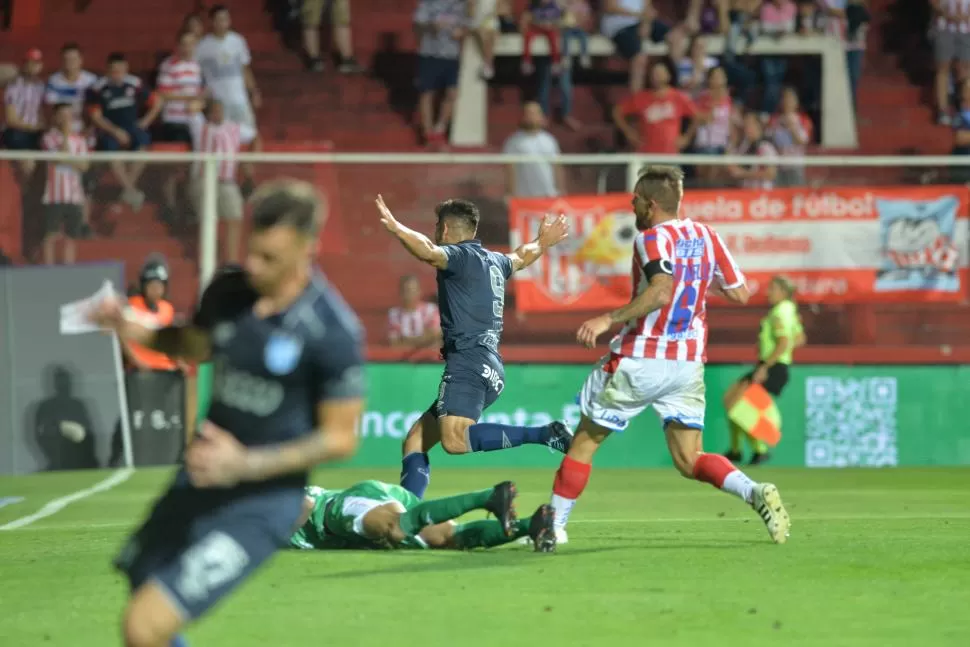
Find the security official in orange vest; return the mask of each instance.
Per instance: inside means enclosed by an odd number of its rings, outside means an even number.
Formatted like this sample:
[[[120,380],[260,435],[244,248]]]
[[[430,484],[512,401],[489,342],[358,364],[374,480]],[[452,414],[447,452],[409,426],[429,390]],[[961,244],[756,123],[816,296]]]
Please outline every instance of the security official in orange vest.
[[[140,287],[139,292],[129,298],[129,305],[143,315],[152,320],[160,328],[172,325],[174,317],[174,309],[171,303],[165,299],[169,275],[164,259],[150,258],[143,267],[139,279]],[[176,371],[180,368],[177,362],[166,355],[132,343],[126,343],[125,353],[131,368],[137,370]]]

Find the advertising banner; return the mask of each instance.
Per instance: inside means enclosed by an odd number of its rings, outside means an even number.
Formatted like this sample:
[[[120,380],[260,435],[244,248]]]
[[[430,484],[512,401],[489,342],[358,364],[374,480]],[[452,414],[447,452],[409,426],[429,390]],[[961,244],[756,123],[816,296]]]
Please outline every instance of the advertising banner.
[[[970,366],[855,366],[793,366],[789,385],[777,402],[782,422],[782,440],[773,450],[773,465],[835,468],[946,465],[970,465],[970,437],[965,430],[970,407],[964,391],[970,379]],[[367,367],[369,386],[367,406],[359,428],[360,447],[350,466],[398,468],[401,458],[401,443],[410,426],[434,400],[442,370],[439,365],[371,364]],[[537,426],[558,418],[574,428],[580,416],[574,397],[591,368],[584,365],[507,365],[506,387],[498,401],[483,414],[483,421]],[[649,410],[632,422],[626,431],[613,434],[596,455],[596,467],[672,467],[658,418]],[[552,474],[562,456],[544,447],[529,446],[488,453],[449,456],[439,449],[432,450],[432,465],[453,468],[478,467],[549,467]],[[724,452],[730,441],[721,396],[750,366],[715,365],[706,367],[707,406],[704,439],[705,451]],[[200,376],[200,404],[208,401],[207,381]]]
[[[174,464],[180,457],[184,444],[185,433],[184,420],[185,405],[184,378],[180,372],[158,371],[136,371],[126,375],[126,383],[134,463],[136,467]],[[116,460],[120,465],[120,433],[116,445]]]
[[[741,266],[757,299],[772,276],[782,272],[797,284],[801,301],[831,303],[961,301],[966,297],[968,272],[968,189],[963,186],[914,187],[747,190],[690,190],[684,197],[680,217],[714,225]],[[632,245],[636,232],[630,194],[549,198],[512,199],[509,206],[511,247],[533,239],[544,215],[564,212],[570,219],[571,237],[531,267],[516,274],[514,284],[516,307],[523,311],[603,310],[618,307],[629,301],[631,293]]]

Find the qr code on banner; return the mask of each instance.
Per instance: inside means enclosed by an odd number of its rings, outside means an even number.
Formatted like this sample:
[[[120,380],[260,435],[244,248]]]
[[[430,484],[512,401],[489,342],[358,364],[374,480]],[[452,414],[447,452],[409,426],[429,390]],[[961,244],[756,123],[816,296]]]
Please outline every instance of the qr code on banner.
[[[809,377],[806,382],[806,465],[810,467],[895,466],[898,460],[897,439],[897,380],[893,377],[869,377],[860,379],[829,377]]]

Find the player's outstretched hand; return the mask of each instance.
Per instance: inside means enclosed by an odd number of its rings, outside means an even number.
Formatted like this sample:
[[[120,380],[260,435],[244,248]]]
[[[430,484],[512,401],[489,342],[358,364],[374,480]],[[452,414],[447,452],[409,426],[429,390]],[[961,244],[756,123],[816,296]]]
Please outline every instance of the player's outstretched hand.
[[[590,348],[594,348],[598,337],[609,330],[612,325],[612,318],[607,314],[588,320],[582,324],[577,333],[577,341],[586,347]]]
[[[568,236],[568,226],[566,216],[562,214],[557,217],[554,216],[546,217],[540,225],[538,233],[538,242],[545,250],[554,246],[563,240]]]
[[[103,298],[99,301],[93,304],[91,308],[87,313],[88,320],[99,327],[108,330],[119,331],[125,321],[124,310],[124,305],[118,297],[112,294]]]
[[[396,234],[399,229],[400,225],[386,205],[380,193],[375,201],[381,217],[381,222],[388,231]]]
[[[195,487],[204,488],[231,487],[242,481],[246,466],[246,448],[232,434],[208,421],[205,421],[199,431],[198,437],[193,440],[186,451],[185,462],[190,480]]]

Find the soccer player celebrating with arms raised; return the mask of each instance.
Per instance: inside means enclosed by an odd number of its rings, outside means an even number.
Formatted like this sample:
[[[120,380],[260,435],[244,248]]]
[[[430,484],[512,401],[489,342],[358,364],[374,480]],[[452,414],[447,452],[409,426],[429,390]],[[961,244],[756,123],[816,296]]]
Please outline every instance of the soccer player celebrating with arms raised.
[[[624,431],[631,420],[651,405],[662,420],[666,441],[676,469],[686,478],[707,482],[746,501],[762,518],[774,542],[785,543],[791,522],[774,484],[754,482],[722,456],[702,451],[705,404],[704,364],[707,334],[706,299],[709,291],[721,294],[731,301],[742,305],[750,298],[743,275],[719,235],[709,226],[677,217],[683,195],[683,173],[675,167],[651,166],[642,171],[634,190],[633,207],[639,232],[634,241],[633,298],[628,305],[585,322],[576,334],[579,342],[593,348],[598,337],[619,322],[625,326],[610,344],[610,351],[588,377],[579,393],[582,417],[570,447],[556,475],[553,490],[557,543],[566,543],[565,526],[576,501],[588,483],[594,454],[611,433]]]
[[[436,206],[437,223],[434,241],[397,221],[379,195],[376,202],[383,224],[413,256],[437,269],[438,301],[446,364],[436,401],[413,425],[404,441],[401,486],[422,498],[431,477],[427,452],[439,442],[448,454],[498,450],[528,444],[542,444],[565,452],[569,443],[569,431],[563,423],[556,421],[544,426],[529,427],[477,422],[483,411],[496,400],[504,387],[504,370],[498,347],[503,327],[505,284],[512,274],[534,263],[548,249],[565,239],[567,228],[565,217],[547,218],[541,225],[536,239],[505,255],[487,250],[475,238],[479,221],[479,210],[470,201],[448,200]]]
[[[186,451],[185,464],[166,493],[156,503],[147,521],[132,537],[115,563],[130,580],[131,594],[122,625],[126,647],[185,647],[178,633],[186,623],[202,615],[244,581],[279,549],[286,547],[302,514],[307,472],[321,462],[350,457],[357,447],[355,428],[363,408],[362,345],[358,321],[339,296],[311,266],[320,228],[320,200],[306,183],[282,182],[267,185],[253,198],[252,229],[245,269],[228,269],[215,277],[204,293],[192,323],[152,330],[127,320],[116,298],[103,300],[92,315],[92,321],[116,331],[120,338],[172,356],[201,361],[211,358],[214,365],[213,396],[207,419]]]

